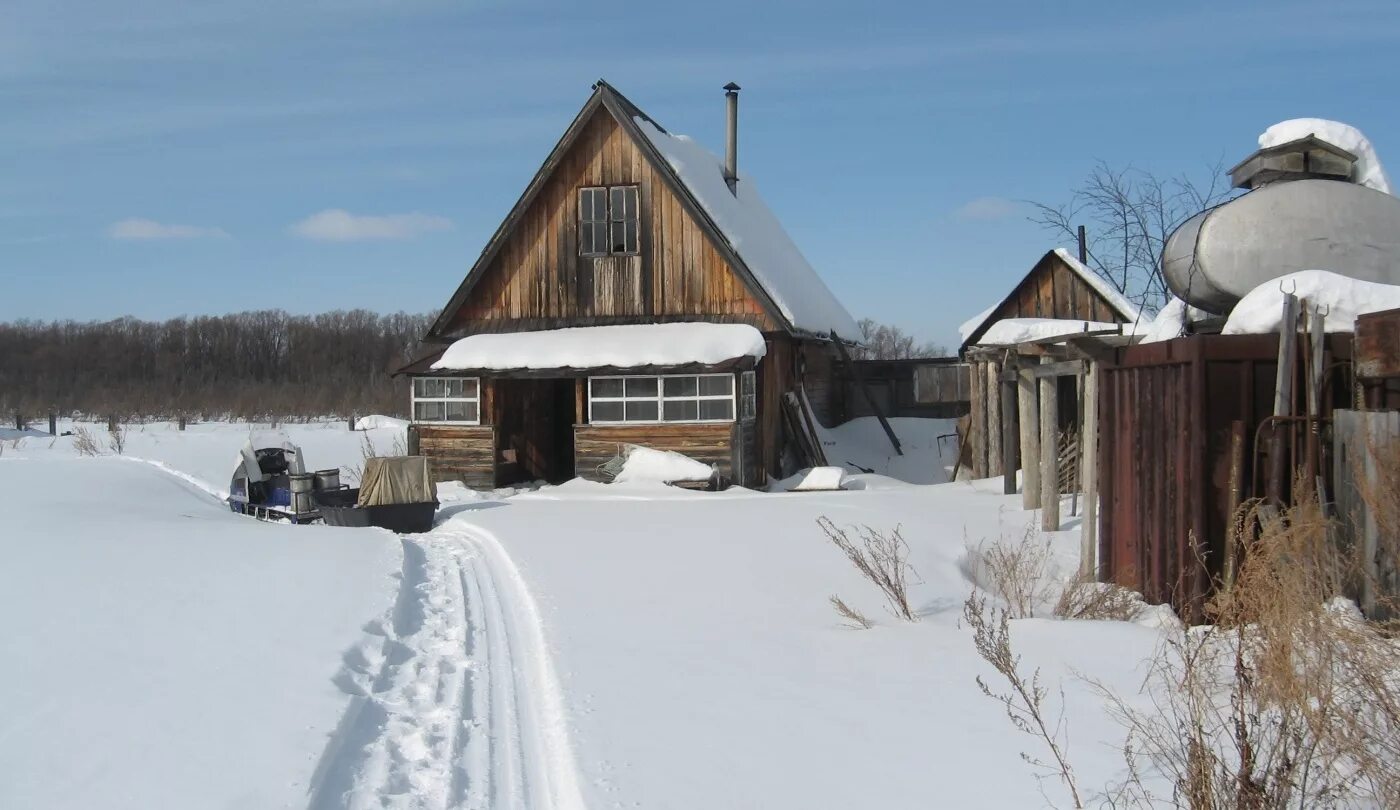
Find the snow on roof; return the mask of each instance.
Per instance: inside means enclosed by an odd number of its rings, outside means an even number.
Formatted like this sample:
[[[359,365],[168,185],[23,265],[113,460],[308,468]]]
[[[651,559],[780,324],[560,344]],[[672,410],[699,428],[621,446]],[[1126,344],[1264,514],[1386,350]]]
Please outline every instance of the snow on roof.
[[[1351,332],[1357,317],[1366,313],[1400,308],[1400,287],[1350,278],[1327,271],[1314,269],[1292,273],[1269,281],[1254,288],[1234,307],[1222,331],[1223,334],[1265,334],[1278,332],[1282,321],[1282,301],[1286,291],[1292,291],[1294,295],[1312,305],[1324,307],[1326,331],[1331,332]]]
[[[960,340],[965,342],[993,313],[998,308],[1000,304],[994,304],[959,326],[959,332]]]
[[[1312,136],[1352,153],[1358,158],[1353,171],[1353,182],[1386,193],[1393,193],[1387,176],[1372,144],[1358,129],[1345,123],[1319,118],[1299,118],[1284,121],[1271,126],[1257,138],[1260,148],[1268,148]]]
[[[979,339],[978,343],[985,345],[1007,345],[1086,332],[1118,330],[1123,324],[1077,320],[1034,318],[1012,318],[998,321],[992,324]],[[1131,331],[1132,325],[1128,324],[1124,331]]]
[[[1053,252],[1062,259],[1067,266],[1104,297],[1113,309],[1129,323],[1137,323],[1141,317],[1140,308],[1133,303],[1101,277],[1081,263],[1064,248],[1058,246]]]
[[[759,195],[753,181],[741,172],[735,194],[731,192],[723,176],[722,160],[690,138],[663,131],[647,118],[638,115],[634,120],[641,131],[675,171],[677,176],[728,241],[753,276],[796,329],[823,335],[834,330],[842,339],[859,340],[860,332],[852,317],[839,302],[805,258]]]
[[[767,350],[761,332],[748,324],[680,323],[614,325],[527,332],[478,334],[455,341],[431,367],[440,370],[589,368],[610,367],[626,368],[655,365],[716,364],[745,357],[762,358]]]

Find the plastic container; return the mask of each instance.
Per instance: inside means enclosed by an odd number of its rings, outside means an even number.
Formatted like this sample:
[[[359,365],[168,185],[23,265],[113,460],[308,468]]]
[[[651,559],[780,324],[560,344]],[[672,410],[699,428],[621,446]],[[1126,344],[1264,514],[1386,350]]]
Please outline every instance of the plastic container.
[[[385,528],[398,533],[422,533],[431,530],[438,504],[434,501],[419,503],[382,505],[366,507],[357,506],[359,488],[325,490],[314,495],[322,518],[327,525],[349,527],[364,527],[371,526]]]

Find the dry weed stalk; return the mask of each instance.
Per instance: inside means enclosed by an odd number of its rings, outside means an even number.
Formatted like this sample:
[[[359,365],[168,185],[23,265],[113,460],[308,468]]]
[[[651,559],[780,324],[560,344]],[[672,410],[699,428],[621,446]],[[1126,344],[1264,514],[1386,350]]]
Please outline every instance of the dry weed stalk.
[[[846,620],[847,626],[859,629],[869,629],[873,626],[873,622],[863,614],[851,607],[836,595],[831,595],[828,600],[839,615]]]
[[[1096,582],[1093,578],[1077,577],[1065,587],[1054,609],[1054,615],[1060,618],[1078,620],[1134,621],[1141,615],[1145,604],[1138,593],[1114,584]]]
[[[1045,702],[1048,692],[1041,681],[1039,668],[1027,676],[1020,671],[1020,656],[1013,652],[1010,641],[1009,623],[1011,616],[1008,610],[988,607],[986,598],[978,596],[975,590],[964,603],[963,617],[973,631],[977,652],[1007,681],[1010,691],[1003,692],[995,691],[978,675],[975,681],[983,694],[1001,703],[1011,723],[1019,730],[1042,741],[1050,753],[1053,762],[1049,763],[1022,753],[1022,757],[1027,763],[1060,779],[1069,793],[1075,808],[1083,808],[1076,780],[1063,748],[1064,731],[1062,714],[1051,724],[1047,718]],[[1063,693],[1059,699],[1063,706]]]
[[[108,445],[112,452],[118,455],[123,455],[126,442],[126,428],[120,424],[114,424],[109,432],[109,436]]]
[[[819,526],[865,578],[877,586],[885,597],[892,614],[911,622],[919,620],[908,602],[907,589],[910,575],[917,577],[917,573],[908,562],[909,548],[897,527],[888,534],[882,534],[868,526],[852,527],[858,537],[852,538],[845,529],[840,528],[824,515],[817,520]]]
[[[93,432],[87,428],[79,425],[74,425],[72,430],[74,450],[81,456],[96,456],[102,454],[102,450]]]
[[[1012,618],[1033,618],[1040,607],[1052,601],[1059,584],[1055,569],[1050,538],[1041,538],[1033,525],[1028,525],[1020,539],[1002,537],[992,544],[983,543],[968,550],[968,557],[974,569],[970,573],[975,582],[996,595],[1006,604]]]

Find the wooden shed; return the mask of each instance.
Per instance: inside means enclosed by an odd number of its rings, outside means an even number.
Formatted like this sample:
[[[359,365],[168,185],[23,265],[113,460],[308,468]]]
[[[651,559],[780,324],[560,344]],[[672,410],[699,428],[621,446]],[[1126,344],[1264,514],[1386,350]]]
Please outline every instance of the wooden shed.
[[[860,331],[762,201],[747,174],[739,174],[733,150],[722,159],[689,139],[673,135],[604,81],[600,80],[428,331],[424,356],[399,371],[413,378],[412,446],[432,460],[435,477],[483,489],[526,481],[606,477],[602,466],[629,444],[676,451],[714,465],[725,478],[754,486],[792,466],[784,402],[810,403],[811,416],[831,422],[843,412],[843,387],[836,382],[837,343],[858,341]],[[730,145],[737,141],[737,85],[726,86]],[[698,328],[666,330],[679,323]]]

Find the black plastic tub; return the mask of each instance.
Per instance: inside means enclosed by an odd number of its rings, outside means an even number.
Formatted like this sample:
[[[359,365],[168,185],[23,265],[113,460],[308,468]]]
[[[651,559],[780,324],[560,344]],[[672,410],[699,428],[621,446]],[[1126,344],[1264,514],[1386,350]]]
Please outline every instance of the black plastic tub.
[[[315,495],[321,516],[327,525],[351,527],[364,527],[371,526],[385,528],[398,533],[423,533],[431,529],[438,505],[436,501],[420,503],[383,505],[360,507],[356,505],[359,493],[359,488],[325,490]]]

